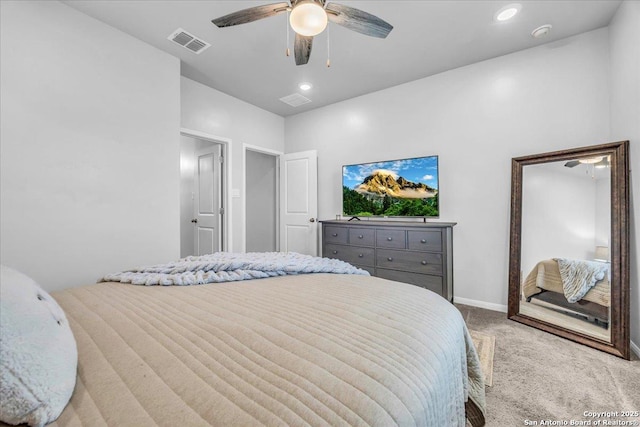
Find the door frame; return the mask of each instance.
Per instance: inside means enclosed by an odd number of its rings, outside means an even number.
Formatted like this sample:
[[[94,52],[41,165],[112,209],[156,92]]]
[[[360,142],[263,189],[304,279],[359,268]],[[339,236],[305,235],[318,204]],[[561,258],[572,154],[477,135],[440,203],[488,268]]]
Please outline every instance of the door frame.
[[[241,245],[241,251],[246,253],[246,229],[247,231],[246,222],[246,196],[247,192],[246,167],[246,151],[252,151],[272,156],[276,158],[276,195],[277,199],[276,208],[276,215],[277,219],[276,224],[276,251],[280,251],[281,246],[280,241],[280,188],[281,184],[279,171],[280,167],[281,157],[284,153],[280,151],[270,149],[249,144],[243,143],[242,146],[242,159],[243,181],[242,215],[241,224],[243,237]]]
[[[209,134],[199,131],[181,127],[180,132],[181,135],[207,141],[221,145],[221,155],[224,159],[222,165],[221,200],[224,211],[222,218],[220,231],[222,234],[220,251],[233,251],[232,242],[232,215],[231,192],[231,178],[232,152],[231,148],[232,140],[227,138]]]

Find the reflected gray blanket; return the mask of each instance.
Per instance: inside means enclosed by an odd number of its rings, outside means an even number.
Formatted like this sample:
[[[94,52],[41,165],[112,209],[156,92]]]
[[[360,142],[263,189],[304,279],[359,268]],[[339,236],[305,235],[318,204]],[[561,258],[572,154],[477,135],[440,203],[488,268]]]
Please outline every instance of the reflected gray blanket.
[[[608,264],[606,263],[581,260],[575,260],[560,258],[554,258],[558,263],[563,285],[564,294],[568,302],[574,303],[582,299],[585,295],[596,283],[604,278],[608,270]]]
[[[350,264],[336,259],[322,258],[290,252],[242,253],[219,252],[201,256],[191,256],[174,262],[145,267],[141,267],[117,273],[109,274],[103,277],[99,282],[119,282],[137,285],[191,285],[227,282],[279,276],[314,273],[328,273],[370,275],[367,271],[355,267]]]

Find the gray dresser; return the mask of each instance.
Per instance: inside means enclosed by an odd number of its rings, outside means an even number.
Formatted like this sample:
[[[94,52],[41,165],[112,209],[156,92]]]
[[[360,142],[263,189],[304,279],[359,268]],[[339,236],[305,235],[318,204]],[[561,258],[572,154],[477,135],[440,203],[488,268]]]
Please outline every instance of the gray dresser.
[[[374,276],[421,286],[439,294],[448,300],[453,302],[453,274],[452,229],[456,223],[432,222],[426,223],[401,221],[380,221],[368,220],[362,221],[328,220],[322,222],[322,256],[342,260],[368,271]]]

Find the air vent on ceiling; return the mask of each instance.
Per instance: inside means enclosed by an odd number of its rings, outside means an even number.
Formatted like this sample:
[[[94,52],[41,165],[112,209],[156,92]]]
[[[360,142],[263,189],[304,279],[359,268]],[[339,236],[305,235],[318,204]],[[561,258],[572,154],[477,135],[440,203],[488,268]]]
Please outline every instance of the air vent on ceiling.
[[[311,102],[311,100],[297,93],[296,93],[280,98],[281,99],[279,100],[293,107],[297,107],[304,104]]]
[[[199,54],[208,48],[210,44],[206,42],[187,32],[181,28],[179,28],[170,35],[168,39],[193,52]]]

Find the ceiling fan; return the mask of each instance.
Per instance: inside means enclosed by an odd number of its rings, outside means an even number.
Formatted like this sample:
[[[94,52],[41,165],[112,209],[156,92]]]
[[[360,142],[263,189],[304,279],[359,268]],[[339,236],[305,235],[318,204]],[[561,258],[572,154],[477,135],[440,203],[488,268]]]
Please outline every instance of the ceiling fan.
[[[565,167],[572,168],[581,164],[591,164],[598,168],[609,167],[610,165],[609,156],[596,156],[598,157],[588,158],[582,159],[569,161],[564,164]]]
[[[292,0],[244,9],[212,20],[213,24],[220,28],[233,26],[248,23],[280,14],[286,12],[290,12],[289,22],[295,32],[294,53],[296,65],[302,65],[308,63],[312,47],[313,37],[323,32],[329,21],[365,35],[381,38],[386,38],[393,28],[389,23],[373,15],[358,9],[323,0]]]

